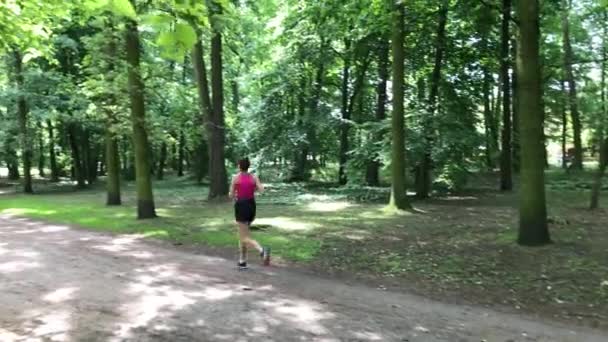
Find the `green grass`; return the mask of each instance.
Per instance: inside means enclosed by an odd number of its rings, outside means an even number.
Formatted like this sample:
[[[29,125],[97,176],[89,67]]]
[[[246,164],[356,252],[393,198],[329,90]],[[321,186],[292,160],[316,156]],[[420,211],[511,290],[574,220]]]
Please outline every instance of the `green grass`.
[[[100,189],[78,192],[58,193],[55,188],[38,187],[42,193],[34,196],[14,195],[0,197],[0,212],[74,225],[87,229],[123,234],[136,234],[183,243],[202,243],[213,246],[224,247],[236,246],[236,230],[233,223],[231,203],[210,203],[205,201],[206,189],[189,185],[184,182],[174,180],[158,183],[155,190],[156,194],[158,219],[150,220],[136,220],[132,185],[127,187],[124,197],[125,206],[111,207],[104,206],[104,194]],[[278,188],[270,185],[268,194],[259,198],[259,218],[258,223],[266,228],[260,232],[254,232],[255,238],[264,244],[271,245],[278,256],[295,261],[310,261],[317,255],[323,240],[315,237],[321,231],[329,232],[341,228],[332,223],[336,221],[354,221],[350,214],[356,209],[348,210],[340,214],[332,212],[350,204],[340,200],[340,196],[329,197],[298,192],[300,185],[282,185]],[[322,197],[324,202],[320,204],[315,201]]]
[[[608,285],[602,285],[608,278],[608,235],[605,230],[608,211],[601,210],[592,214],[586,210],[589,197],[587,187],[594,175],[587,173],[567,175],[557,169],[547,173],[548,203],[553,244],[538,248],[525,248],[516,245],[517,229],[517,195],[495,192],[496,179],[490,175],[476,177],[476,185],[462,193],[415,203],[420,212],[407,214],[384,210],[388,189],[350,186],[341,189],[328,184],[268,184],[268,192],[258,198],[258,218],[253,235],[263,243],[271,246],[276,255],[328,274],[352,274],[399,287],[404,285],[426,295],[442,298],[459,298],[476,303],[508,305],[532,312],[571,317],[583,312],[601,326],[608,321]],[[155,183],[155,195],[159,219],[139,221],[135,219],[134,196],[132,184],[125,186],[124,207],[105,207],[103,189],[95,189],[78,192],[67,192],[65,187],[38,185],[38,195],[0,195],[0,212],[76,225],[83,228],[122,234],[133,234],[187,244],[203,244],[236,249],[236,235],[230,203],[211,203],[206,201],[206,188],[191,185],[187,179]],[[601,201],[608,207],[608,197],[604,194]]]

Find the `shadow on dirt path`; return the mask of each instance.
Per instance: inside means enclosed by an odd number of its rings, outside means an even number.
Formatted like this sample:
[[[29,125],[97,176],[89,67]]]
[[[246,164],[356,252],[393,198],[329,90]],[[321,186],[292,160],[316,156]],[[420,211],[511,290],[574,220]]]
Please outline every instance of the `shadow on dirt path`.
[[[143,241],[139,236],[114,236],[71,229],[67,226],[44,223],[0,215],[0,341],[297,341],[608,341],[608,336],[602,332],[562,326],[551,322],[537,322],[530,318],[498,313],[476,307],[447,305],[410,295],[345,284],[289,271],[279,267],[264,268],[256,267],[246,272],[238,272],[230,260],[179,251],[158,243]]]

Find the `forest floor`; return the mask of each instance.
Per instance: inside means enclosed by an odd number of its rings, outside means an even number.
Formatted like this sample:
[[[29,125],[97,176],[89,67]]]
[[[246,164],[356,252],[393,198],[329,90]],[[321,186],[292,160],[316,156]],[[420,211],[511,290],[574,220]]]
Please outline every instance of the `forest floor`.
[[[445,304],[417,296],[303,274],[278,266],[266,268],[256,263],[249,272],[236,271],[234,260],[209,256],[202,247],[197,253],[181,250],[164,242],[142,239],[138,236],[115,235],[72,229],[68,226],[0,215],[0,340],[4,342],[39,341],[170,341],[174,342],[207,341],[386,341],[434,342],[439,341],[502,341],[570,341],[601,342],[608,338],[607,332],[544,321],[521,314],[508,314],[474,306]]]
[[[502,312],[529,315],[608,330],[608,235],[606,231],[608,210],[591,213],[587,209],[591,176],[587,174],[570,176],[551,171],[548,181],[548,198],[553,244],[537,248],[526,248],[515,245],[517,218],[517,196],[494,191],[494,178],[478,176],[475,186],[458,194],[445,195],[426,201],[415,202],[416,213],[405,214],[386,211],[383,204],[388,195],[386,188],[333,188],[324,184],[269,184],[267,192],[258,199],[259,209],[254,234],[263,243],[272,246],[279,264],[343,281],[356,281],[381,290],[413,293],[448,303],[491,307]],[[29,217],[51,222],[70,224],[85,228],[166,240],[184,250],[197,250],[205,246],[206,252],[233,259],[237,251],[230,203],[206,203],[206,188],[191,185],[190,180],[171,180],[154,184],[159,220],[135,221],[133,185],[125,188],[125,207],[105,208],[102,188],[70,193],[61,185],[39,186],[40,194],[32,196],[10,194],[8,188],[0,189],[0,213]],[[608,196],[604,195],[603,202],[608,204]]]

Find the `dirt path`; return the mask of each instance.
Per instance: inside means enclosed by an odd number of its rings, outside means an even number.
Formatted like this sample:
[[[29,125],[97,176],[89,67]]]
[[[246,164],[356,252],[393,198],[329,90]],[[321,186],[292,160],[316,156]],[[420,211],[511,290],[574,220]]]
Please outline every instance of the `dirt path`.
[[[256,268],[247,272],[239,272],[234,268],[233,261],[179,251],[157,243],[145,242],[135,237],[116,237],[23,219],[0,216],[0,341],[282,341],[588,341],[607,341],[608,334],[538,322],[472,307],[446,305],[413,296],[348,285],[295,273],[279,268]]]

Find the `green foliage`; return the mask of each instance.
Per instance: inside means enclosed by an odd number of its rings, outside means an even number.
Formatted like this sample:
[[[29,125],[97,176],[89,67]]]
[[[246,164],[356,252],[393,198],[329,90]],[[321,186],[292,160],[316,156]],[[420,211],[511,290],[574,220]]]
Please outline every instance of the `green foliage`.
[[[128,18],[135,19],[137,15],[133,6],[129,0],[84,0],[84,8],[94,13],[99,13],[105,11],[109,11],[119,16],[123,16]]]
[[[191,50],[197,38],[196,33],[191,25],[184,23],[176,23],[173,28],[173,31],[160,33],[156,42],[162,49],[163,57],[176,60],[182,59],[185,53]]]
[[[8,1],[0,9],[0,50],[5,56],[0,79],[0,109],[10,124],[0,128],[4,163],[17,157],[8,146],[15,143],[13,115],[16,95],[9,54],[16,48],[24,55],[25,95],[32,113],[31,132],[42,137],[43,146],[51,143],[47,132],[40,132],[36,123],[49,121],[57,130],[54,144],[65,175],[73,165],[69,129],[75,129],[97,140],[90,147],[101,161],[101,136],[107,128],[121,141],[121,156],[126,159],[124,170],[131,168],[129,108],[124,45],[124,24],[130,19],[138,22],[142,44],[141,72],[146,85],[147,130],[150,135],[150,153],[154,162],[159,164],[162,145],[167,147],[166,169],[177,169],[180,139],[183,135],[184,163],[193,168],[204,136],[189,52],[199,38],[203,44],[205,66],[210,67],[211,21],[223,35],[223,49],[227,166],[240,156],[249,155],[263,165],[282,164],[282,177],[290,178],[305,154],[304,175],[332,182],[339,153],[340,129],[344,123],[350,127],[347,173],[352,187],[366,182],[370,161],[380,161],[380,174],[386,175],[390,161],[388,124],[393,108],[387,104],[386,119],[377,121],[380,47],[388,42],[390,27],[390,2],[378,0],[350,1],[303,1],[281,0],[240,1],[186,1],[176,0],[134,1],[124,0]],[[492,117],[489,122],[499,130],[498,67],[499,27],[500,19],[496,1],[451,0],[447,29],[446,52],[439,89],[438,107],[431,124],[436,136],[431,149],[435,190],[457,190],[467,183],[469,173],[484,167],[486,134],[483,114],[484,86],[489,86]],[[430,5],[422,1],[407,2],[405,24],[405,109],[407,158],[413,167],[423,156],[425,144],[423,125],[427,117],[430,81],[433,68],[439,3]],[[575,65],[585,140],[589,145],[596,144],[605,118],[601,111],[599,63],[585,63],[586,51],[601,54],[604,0],[586,0],[575,3],[570,17],[574,56],[581,62]],[[545,103],[545,132],[550,146],[560,142],[563,108],[565,104],[560,82],[564,70],[560,1],[544,1],[542,8],[542,49]],[[351,120],[342,119],[342,77],[347,60],[351,77],[346,87],[352,106]],[[107,126],[106,114],[113,113],[117,121]],[[367,66],[360,85],[356,79],[363,66]],[[210,11],[216,3],[222,6],[222,14]],[[116,43],[113,53],[106,50],[110,39]],[[496,147],[493,156],[500,154]]]

